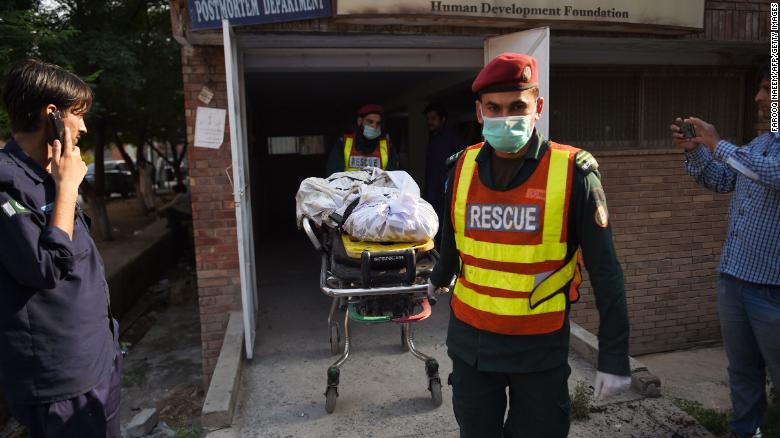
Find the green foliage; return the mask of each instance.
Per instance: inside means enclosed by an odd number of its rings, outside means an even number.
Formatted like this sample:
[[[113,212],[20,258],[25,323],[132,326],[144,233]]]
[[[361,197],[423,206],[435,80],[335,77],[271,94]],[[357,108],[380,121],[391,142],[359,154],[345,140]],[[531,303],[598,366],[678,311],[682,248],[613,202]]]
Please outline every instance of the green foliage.
[[[711,409],[704,408],[701,403],[682,399],[673,399],[672,402],[678,407],[690,415],[700,423],[705,428],[717,436],[722,435],[730,431],[730,416],[725,413]]]
[[[63,66],[77,74],[93,87],[95,99],[86,124],[93,135],[84,137],[84,146],[105,145],[113,140],[140,145],[153,141],[179,143],[184,142],[183,97],[179,47],[171,36],[168,0],[131,0],[121,1],[89,0],[56,0],[45,7],[40,0],[5,0],[0,8],[0,33],[3,37],[0,47],[0,68],[5,72],[11,63],[32,56]],[[8,135],[7,115],[0,111],[0,137]]]
[[[75,36],[78,32],[66,23],[61,21],[55,14],[40,7],[39,1],[27,0],[11,0],[0,2],[0,34],[2,38],[0,45],[0,72],[4,76],[11,64],[28,57],[36,57],[60,64],[66,68],[72,67],[66,56],[62,56],[56,49]],[[0,139],[7,139],[10,135],[10,121],[4,106],[0,104]]]
[[[693,417],[706,429],[716,436],[720,436],[730,432],[730,426],[731,416],[727,413],[705,408],[698,402],[681,399],[673,399],[672,402],[678,407]],[[770,398],[766,417],[761,429],[764,438],[780,438],[777,427],[778,415],[778,408],[776,402]]]
[[[578,380],[570,397],[571,408],[570,412],[572,420],[585,420],[589,418],[590,400],[592,392],[586,381]]]
[[[202,437],[204,432],[203,429],[197,426],[180,426],[171,428],[175,431],[175,438],[198,438]]]

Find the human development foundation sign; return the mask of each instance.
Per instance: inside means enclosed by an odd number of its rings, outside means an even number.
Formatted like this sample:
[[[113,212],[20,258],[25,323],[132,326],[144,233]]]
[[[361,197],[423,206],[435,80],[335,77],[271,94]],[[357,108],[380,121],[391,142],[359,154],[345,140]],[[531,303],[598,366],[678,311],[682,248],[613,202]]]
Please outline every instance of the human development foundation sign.
[[[482,17],[499,19],[621,23],[699,29],[703,29],[704,6],[705,0],[648,0],[642,1],[606,0],[382,0],[337,0],[337,15],[401,15],[467,17]]]

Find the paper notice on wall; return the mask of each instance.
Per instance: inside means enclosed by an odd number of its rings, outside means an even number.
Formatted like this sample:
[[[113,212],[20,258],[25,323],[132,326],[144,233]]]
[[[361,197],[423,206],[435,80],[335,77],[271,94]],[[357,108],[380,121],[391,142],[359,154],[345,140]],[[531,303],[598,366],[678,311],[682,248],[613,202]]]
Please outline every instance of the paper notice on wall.
[[[196,114],[195,132],[194,141],[194,146],[216,149],[220,147],[224,140],[224,134],[226,115],[226,110],[222,109],[203,107],[198,107]]]

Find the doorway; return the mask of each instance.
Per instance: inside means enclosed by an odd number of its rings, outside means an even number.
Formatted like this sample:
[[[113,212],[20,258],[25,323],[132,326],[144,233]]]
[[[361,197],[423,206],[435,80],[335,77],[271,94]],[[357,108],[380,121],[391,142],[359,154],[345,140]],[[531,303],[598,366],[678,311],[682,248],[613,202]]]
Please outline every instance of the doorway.
[[[302,180],[308,177],[326,177],[326,163],[333,148],[344,134],[354,132],[356,120],[356,110],[365,103],[379,103],[386,108],[384,128],[399,155],[401,168],[414,176],[421,185],[425,166],[425,148],[429,139],[422,111],[429,102],[437,102],[447,107],[453,127],[462,132],[465,141],[474,129],[469,122],[474,120],[470,83],[476,70],[453,71],[289,72],[248,72],[245,77],[246,88],[249,164],[252,174],[255,236],[261,237],[289,235],[296,232],[295,219],[295,195]],[[417,90],[420,84],[428,84],[425,90]],[[429,84],[441,84],[437,88]]]

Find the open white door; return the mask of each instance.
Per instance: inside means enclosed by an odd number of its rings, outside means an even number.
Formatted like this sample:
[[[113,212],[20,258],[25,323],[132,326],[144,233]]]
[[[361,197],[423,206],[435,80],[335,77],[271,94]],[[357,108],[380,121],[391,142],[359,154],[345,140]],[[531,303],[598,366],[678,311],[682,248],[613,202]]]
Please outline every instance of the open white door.
[[[541,119],[537,122],[536,127],[545,137],[549,138],[549,116],[550,112],[549,73],[550,49],[549,51],[550,32],[549,27],[544,27],[488,38],[484,42],[484,63],[486,64],[501,53],[510,52],[526,54],[534,56],[537,62],[540,96],[544,98],[544,107]]]
[[[244,99],[243,58],[240,53],[235,36],[228,20],[222,20],[228,106],[227,110],[229,121],[231,147],[234,199],[235,207],[242,304],[246,354],[248,359],[252,359],[255,335],[257,303],[256,296],[257,285],[255,272],[253,224],[252,219],[248,159],[246,123]]]

